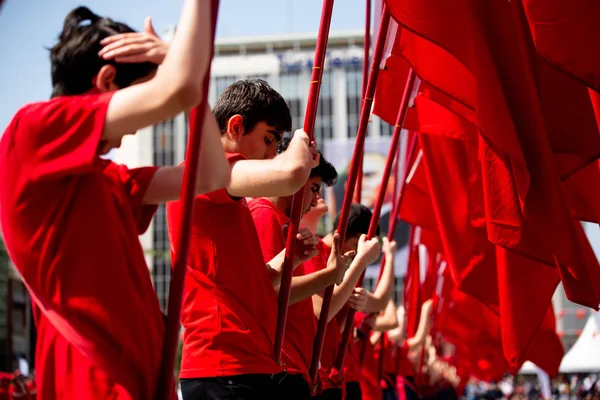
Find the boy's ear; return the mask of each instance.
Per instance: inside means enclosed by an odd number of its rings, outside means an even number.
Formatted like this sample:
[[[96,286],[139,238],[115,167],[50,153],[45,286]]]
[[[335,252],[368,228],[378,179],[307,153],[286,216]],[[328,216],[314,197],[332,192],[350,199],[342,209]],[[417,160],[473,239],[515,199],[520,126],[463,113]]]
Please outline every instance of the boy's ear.
[[[236,114],[229,118],[227,125],[227,133],[232,140],[236,141],[244,135],[244,129],[243,118],[240,114]]]
[[[98,91],[102,93],[114,91],[120,88],[115,84],[116,72],[117,74],[116,68],[112,65],[106,63],[100,70],[94,79],[93,85]]]

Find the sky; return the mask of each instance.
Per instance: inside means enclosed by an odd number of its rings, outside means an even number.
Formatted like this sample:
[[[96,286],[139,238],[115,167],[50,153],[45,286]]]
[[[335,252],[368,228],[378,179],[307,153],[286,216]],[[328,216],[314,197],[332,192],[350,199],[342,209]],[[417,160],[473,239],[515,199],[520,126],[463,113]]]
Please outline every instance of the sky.
[[[47,49],[53,45],[61,29],[64,18],[70,10],[80,5],[88,6],[95,13],[128,24],[137,30],[142,30],[144,17],[151,16],[158,33],[177,24],[183,0],[87,0],[4,0],[0,13],[0,132],[2,132],[18,109],[28,103],[47,99],[51,91],[49,55]],[[314,32],[318,29],[322,4],[322,0],[221,0],[217,32],[217,38]],[[365,0],[338,0],[334,7],[331,30],[360,29],[364,27]]]

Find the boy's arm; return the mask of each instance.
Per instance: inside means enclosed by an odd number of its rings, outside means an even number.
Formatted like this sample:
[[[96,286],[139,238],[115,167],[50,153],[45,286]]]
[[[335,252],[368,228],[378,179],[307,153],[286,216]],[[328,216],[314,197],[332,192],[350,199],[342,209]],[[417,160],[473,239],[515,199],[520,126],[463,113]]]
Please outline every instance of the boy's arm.
[[[353,292],[357,282],[367,266],[376,259],[379,252],[379,244],[376,237],[367,242],[365,234],[359,239],[359,245],[357,254],[346,273],[342,283],[334,288],[328,322],[339,312],[346,303]],[[317,293],[313,298],[313,306],[316,317],[320,316],[323,298],[323,293]]]
[[[396,308],[392,300],[390,299],[386,308],[383,314],[379,315],[375,320],[373,330],[382,332],[391,330],[398,327],[398,321],[396,312]]]
[[[306,182],[312,169],[318,165],[319,157],[313,144],[309,143],[309,138],[305,132],[297,129],[287,150],[273,159],[267,160],[241,160],[232,165],[231,180],[226,190],[232,197],[279,197],[292,195],[298,191]]]
[[[122,89],[114,93],[108,106],[102,138],[110,143],[118,143],[124,135],[133,133],[140,129],[172,118],[182,112],[187,111],[199,104],[204,94],[204,77],[210,65],[212,40],[211,3],[200,0],[185,0],[176,34],[164,61],[153,78],[145,82]]]
[[[300,229],[297,236],[296,253],[294,264],[294,269],[302,263],[319,254],[316,247],[318,240],[311,232],[305,229]],[[270,278],[276,292],[279,293],[279,292],[286,250],[285,248],[273,258],[273,259],[266,264]]]
[[[294,304],[310,297],[320,292],[326,288],[336,283],[342,283],[345,273],[348,268],[349,259],[354,255],[354,252],[348,252],[341,256],[338,253],[339,234],[333,235],[333,243],[332,252],[329,258],[326,268],[314,272],[306,275],[293,277],[290,296],[290,304]]]
[[[213,115],[208,105],[204,111],[205,115],[203,129],[201,136],[200,152],[195,192],[199,194],[210,192],[226,187],[230,180],[231,168],[225,156],[220,138],[220,133]],[[183,180],[184,166],[171,166],[158,168],[148,187],[143,200],[144,204],[160,204],[179,199]]]
[[[380,280],[377,284],[373,293],[368,293],[367,298],[367,304],[364,311],[367,312],[379,312],[385,310],[393,292],[394,278],[394,260],[396,248],[396,242],[391,242],[386,238],[384,236],[382,249],[385,257],[384,269]]]

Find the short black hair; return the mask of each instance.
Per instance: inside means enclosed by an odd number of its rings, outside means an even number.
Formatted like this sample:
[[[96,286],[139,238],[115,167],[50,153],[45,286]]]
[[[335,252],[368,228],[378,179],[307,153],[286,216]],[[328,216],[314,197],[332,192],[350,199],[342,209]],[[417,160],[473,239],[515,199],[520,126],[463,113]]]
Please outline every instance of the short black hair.
[[[226,132],[228,120],[235,115],[239,115],[243,117],[244,130],[246,134],[253,130],[258,123],[263,122],[281,132],[287,132],[292,130],[292,121],[289,108],[282,96],[265,81],[261,79],[248,79],[246,80],[240,80],[227,87],[224,92],[220,95],[214,107],[213,112],[222,134]]]
[[[367,234],[368,232],[372,217],[372,213],[370,209],[363,205],[355,203],[351,205],[350,211],[349,211],[347,227],[345,238],[348,239],[359,236],[363,234]],[[340,218],[340,214],[339,212],[334,221],[333,230],[335,232],[339,226]],[[376,236],[380,236],[380,228],[378,224],[376,232]]]
[[[337,181],[338,175],[337,171],[333,165],[324,158],[323,154],[319,150],[320,157],[320,161],[318,165],[312,169],[310,174],[310,178],[316,177],[320,177],[322,181],[326,186],[330,187],[334,185]],[[284,152],[288,147],[291,141],[291,136],[285,136],[279,143],[277,149],[277,154]]]
[[[59,40],[50,50],[52,84],[53,86],[52,97],[82,94],[93,88],[93,79],[104,65],[109,64],[114,65],[117,71],[114,83],[121,88],[129,86],[136,80],[147,76],[157,69],[156,65],[148,62],[144,63],[117,63],[113,60],[105,60],[97,55],[102,48],[101,41],[107,37],[117,34],[135,32],[132,28],[122,23],[98,16],[86,7],[77,7],[66,16]]]

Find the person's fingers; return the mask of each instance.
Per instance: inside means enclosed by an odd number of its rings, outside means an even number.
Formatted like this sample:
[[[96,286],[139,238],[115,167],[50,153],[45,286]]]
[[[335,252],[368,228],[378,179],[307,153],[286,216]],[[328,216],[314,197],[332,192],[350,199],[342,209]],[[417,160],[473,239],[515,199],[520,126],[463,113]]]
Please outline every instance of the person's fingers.
[[[313,236],[306,239],[304,240],[304,244],[307,245],[312,246],[316,246],[318,243],[318,238],[317,238]]]
[[[335,233],[333,237],[333,244],[331,250],[331,255],[337,257],[339,253],[340,237],[341,236],[337,233]]]
[[[304,228],[302,228],[298,230],[297,239],[300,240],[304,240],[315,236],[308,230]]]
[[[127,48],[129,49],[133,48],[136,49],[140,48],[144,48],[148,49],[156,47],[157,43],[151,39],[144,37],[139,37],[135,38],[131,38],[116,42],[109,45],[104,48],[105,53],[119,49]]]
[[[155,47],[156,43],[143,38],[134,38],[116,42],[115,42],[105,47],[98,53],[100,57],[107,59],[108,58],[114,57],[117,55],[123,55],[129,52],[133,52],[138,53],[138,52],[147,51]]]
[[[348,252],[344,253],[344,256],[343,257],[347,259],[350,258],[354,257],[356,255],[356,251],[352,250],[351,251],[346,251]]]
[[[156,45],[157,42],[156,39],[150,37],[146,34],[137,34],[137,36],[128,37],[122,38],[118,40],[113,41],[104,45],[102,49],[100,50],[99,55],[101,55],[115,49],[129,45],[139,45],[149,43]]]
[[[114,60],[118,63],[126,64],[131,63],[138,63],[147,62],[149,58],[145,54],[145,53],[141,53],[137,55],[125,56],[115,57]]]
[[[152,17],[148,16],[149,17],[146,17],[144,25],[145,27],[145,32],[151,35],[158,37],[158,35],[155,30],[152,23]]]
[[[111,43],[113,43],[117,41],[125,39],[139,37],[144,35],[137,32],[128,32],[130,33],[125,33],[112,35],[105,38],[100,41],[101,46],[105,46]]]

